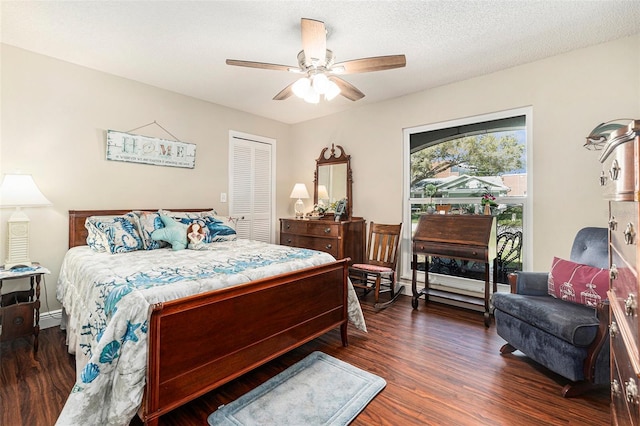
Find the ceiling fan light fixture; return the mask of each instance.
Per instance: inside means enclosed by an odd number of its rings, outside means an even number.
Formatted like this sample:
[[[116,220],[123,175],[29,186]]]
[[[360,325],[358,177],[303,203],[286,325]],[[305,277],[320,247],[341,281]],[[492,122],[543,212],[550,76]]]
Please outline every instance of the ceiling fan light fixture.
[[[304,101],[308,103],[316,104],[319,103],[320,98],[320,94],[312,87],[309,87],[308,91],[304,97]]]
[[[311,103],[318,103],[321,94],[328,101],[333,99],[339,94],[352,101],[362,99],[365,95],[353,85],[337,76],[343,74],[352,74],[386,70],[405,67],[407,62],[404,54],[370,57],[357,59],[336,63],[334,53],[326,47],[326,28],[324,22],[302,17],[301,22],[302,50],[297,53],[298,67],[289,66],[270,63],[241,60],[226,59],[227,65],[282,71],[304,75],[304,77],[288,85],[272,99],[278,101],[289,98],[292,94]]]
[[[330,80],[328,82],[327,89],[324,95],[325,95],[325,100],[330,101],[336,97],[337,95],[341,93],[341,90],[338,85],[334,82]]]
[[[322,95],[326,93],[329,87],[329,80],[325,74],[321,73],[315,74],[312,78],[312,85],[314,89],[318,94]]]
[[[294,83],[291,87],[292,90],[295,95],[300,98],[305,98],[311,87],[311,83],[309,79],[305,77],[302,77]]]

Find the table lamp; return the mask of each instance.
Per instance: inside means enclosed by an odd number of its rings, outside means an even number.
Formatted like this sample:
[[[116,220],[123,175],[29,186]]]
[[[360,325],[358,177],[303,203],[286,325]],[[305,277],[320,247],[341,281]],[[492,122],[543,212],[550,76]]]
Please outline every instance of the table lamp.
[[[323,207],[327,207],[325,203],[325,199],[328,203],[329,199],[329,196],[326,185],[318,185],[318,205]]]
[[[295,205],[295,214],[296,218],[300,217],[304,217],[304,204],[302,199],[308,199],[309,195],[305,183],[296,183],[290,195],[290,198],[297,198]]]
[[[51,203],[41,192],[38,188],[31,175],[25,174],[6,174],[0,186],[0,208],[6,208],[15,207],[16,209],[8,220],[7,245],[7,257],[3,268],[8,269],[20,266],[32,266],[29,256],[29,218],[20,208],[25,207],[49,206]]]

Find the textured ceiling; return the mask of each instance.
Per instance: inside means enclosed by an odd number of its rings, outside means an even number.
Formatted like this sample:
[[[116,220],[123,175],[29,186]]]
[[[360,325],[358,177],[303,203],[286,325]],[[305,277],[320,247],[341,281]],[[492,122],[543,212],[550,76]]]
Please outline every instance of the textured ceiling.
[[[356,107],[454,82],[640,32],[640,1],[342,1],[1,1],[1,39],[4,43],[95,69],[286,123],[296,123]],[[340,96],[333,101],[312,105],[294,97],[281,101],[272,101],[273,96],[297,77],[287,72],[234,67],[224,64],[227,58],[291,65],[297,65],[296,56],[301,47],[300,21],[302,17],[324,21],[328,30],[327,47],[335,53],[337,62],[371,56],[406,54],[407,68],[343,76],[367,95],[354,103]]]

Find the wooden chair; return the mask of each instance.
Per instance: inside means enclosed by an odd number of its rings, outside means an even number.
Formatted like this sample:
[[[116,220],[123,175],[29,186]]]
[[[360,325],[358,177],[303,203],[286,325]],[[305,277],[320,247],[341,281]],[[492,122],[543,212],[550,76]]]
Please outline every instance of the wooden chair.
[[[390,306],[402,292],[405,286],[396,287],[396,269],[402,224],[379,224],[371,222],[369,226],[369,232],[366,257],[366,263],[352,265],[349,269],[349,277],[354,287],[365,290],[363,296],[374,290],[374,307],[378,309]],[[378,296],[382,292],[390,292],[390,300],[381,303]]]

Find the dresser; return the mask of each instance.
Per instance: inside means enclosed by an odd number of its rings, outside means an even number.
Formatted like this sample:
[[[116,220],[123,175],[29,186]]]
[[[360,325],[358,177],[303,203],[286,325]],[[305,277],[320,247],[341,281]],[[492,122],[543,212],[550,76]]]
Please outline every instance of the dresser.
[[[360,263],[364,261],[366,226],[364,218],[353,217],[352,219],[335,222],[332,218],[308,219],[280,218],[280,244],[290,246],[312,249],[329,253],[338,259],[349,257],[352,263]]]
[[[609,200],[609,231],[610,285],[608,296],[610,304],[610,322],[609,326],[611,357],[611,416],[613,425],[640,425],[640,368],[638,298],[640,287],[637,266],[640,209],[638,198],[640,188],[639,175],[640,120],[634,120],[626,127],[612,132],[600,158],[603,165],[601,183],[604,188],[605,198]]]

